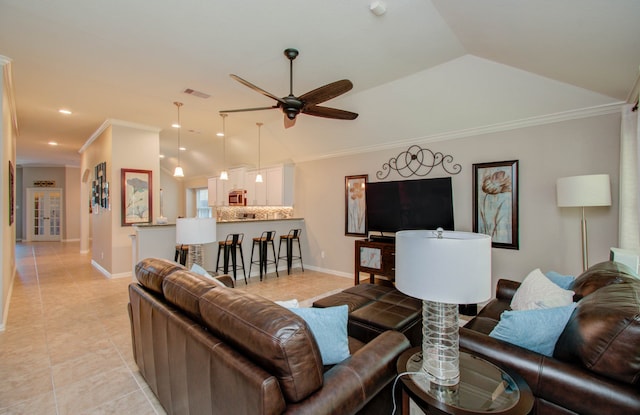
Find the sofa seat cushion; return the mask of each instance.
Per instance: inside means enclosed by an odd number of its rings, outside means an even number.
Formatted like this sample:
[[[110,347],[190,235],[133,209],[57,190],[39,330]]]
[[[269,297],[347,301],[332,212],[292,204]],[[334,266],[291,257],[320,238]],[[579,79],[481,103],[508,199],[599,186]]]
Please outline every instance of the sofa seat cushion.
[[[632,280],[628,280],[609,284],[598,289],[579,301],[576,310],[567,324],[556,345],[554,356],[562,360],[576,362],[591,370],[604,376],[628,383],[640,384],[640,283]]]
[[[304,320],[290,311],[265,298],[238,290],[223,287],[219,287],[205,293],[200,299],[200,312],[206,326],[214,335],[219,337],[277,378],[287,400],[291,402],[299,402],[323,386],[323,368],[321,355],[314,337]]]

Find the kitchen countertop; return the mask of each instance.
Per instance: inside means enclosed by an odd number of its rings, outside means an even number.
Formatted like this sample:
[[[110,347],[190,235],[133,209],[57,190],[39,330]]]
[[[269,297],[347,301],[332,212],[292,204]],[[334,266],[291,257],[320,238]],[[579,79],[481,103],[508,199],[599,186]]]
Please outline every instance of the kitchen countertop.
[[[217,222],[218,224],[231,223],[235,223],[256,222],[263,222],[286,221],[295,221],[304,220],[304,218],[291,218],[269,219],[250,219],[238,218],[240,219],[222,220],[221,220]]]

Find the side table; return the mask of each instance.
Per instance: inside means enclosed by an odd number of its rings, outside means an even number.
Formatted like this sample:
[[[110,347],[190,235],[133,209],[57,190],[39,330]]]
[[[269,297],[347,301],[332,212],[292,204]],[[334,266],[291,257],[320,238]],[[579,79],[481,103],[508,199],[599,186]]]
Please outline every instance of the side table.
[[[468,353],[460,351],[460,382],[455,392],[447,395],[444,400],[438,399],[434,393],[430,391],[430,383],[426,376],[419,374],[415,375],[405,374],[400,379],[402,386],[402,415],[409,415],[409,397],[413,400],[421,410],[428,414],[468,415],[475,414],[526,415],[532,410],[534,401],[532,393],[525,381],[518,375],[510,371],[506,371],[487,361]],[[398,374],[409,372],[421,372],[422,362],[422,354],[421,347],[406,350],[399,358],[397,364]]]

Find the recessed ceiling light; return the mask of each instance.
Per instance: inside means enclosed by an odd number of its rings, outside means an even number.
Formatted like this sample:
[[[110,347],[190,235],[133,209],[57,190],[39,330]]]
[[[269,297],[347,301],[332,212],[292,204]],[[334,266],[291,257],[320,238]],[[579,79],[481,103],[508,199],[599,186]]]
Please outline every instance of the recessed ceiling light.
[[[179,150],[182,151],[186,151],[186,148],[181,146],[180,148],[179,146]]]
[[[160,154],[159,157],[160,159],[164,159],[165,157],[165,155],[164,154]]]
[[[70,110],[66,109],[59,109],[58,112],[62,114],[69,115],[73,114],[72,113]]]
[[[216,136],[220,137],[224,137],[224,133],[223,132],[219,132],[215,134],[217,135]]]
[[[173,128],[180,128],[180,125],[176,123],[175,123],[171,125]]]
[[[50,141],[49,140],[48,145],[52,146],[56,146],[59,144],[55,141]]]

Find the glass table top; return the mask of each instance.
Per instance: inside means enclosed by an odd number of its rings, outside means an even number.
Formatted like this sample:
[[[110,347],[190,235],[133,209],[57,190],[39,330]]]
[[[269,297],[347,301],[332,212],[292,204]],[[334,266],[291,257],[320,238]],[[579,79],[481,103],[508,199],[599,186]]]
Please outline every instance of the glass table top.
[[[418,372],[406,376],[410,377],[413,384],[422,392],[427,395],[427,403],[436,406],[443,403],[446,408],[458,408],[462,410],[483,413],[501,413],[515,407],[520,402],[521,394],[518,385],[511,376],[496,366],[482,359],[465,352],[460,351],[460,383],[454,387],[445,387],[432,383],[422,369],[422,352],[420,351],[410,356],[406,364],[406,372]]]

